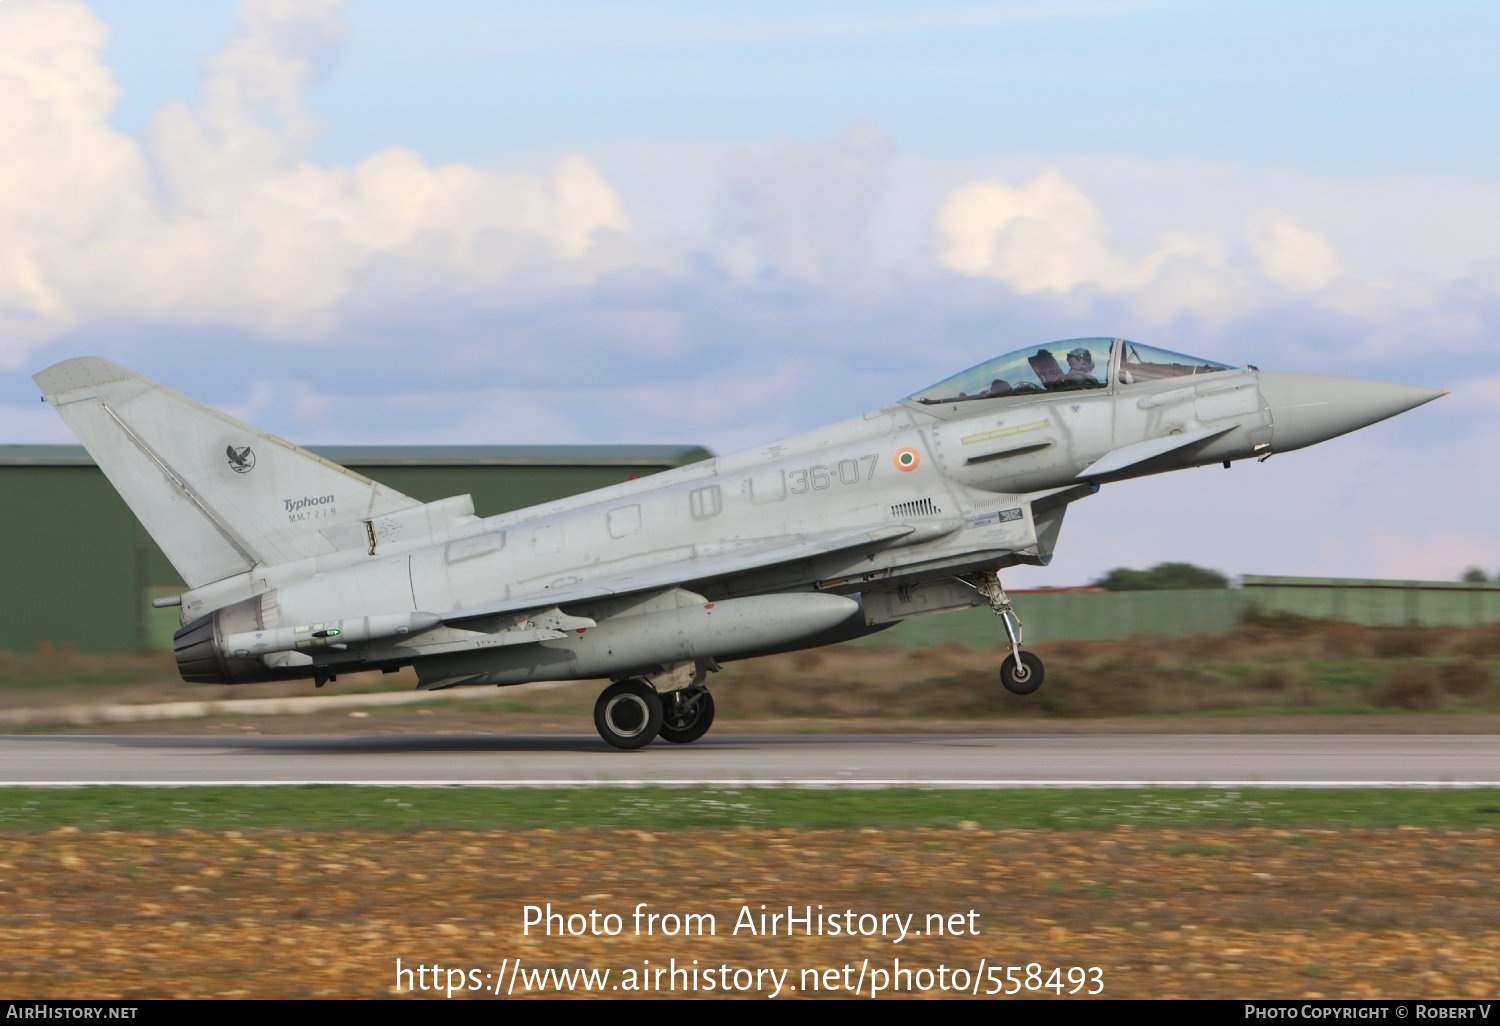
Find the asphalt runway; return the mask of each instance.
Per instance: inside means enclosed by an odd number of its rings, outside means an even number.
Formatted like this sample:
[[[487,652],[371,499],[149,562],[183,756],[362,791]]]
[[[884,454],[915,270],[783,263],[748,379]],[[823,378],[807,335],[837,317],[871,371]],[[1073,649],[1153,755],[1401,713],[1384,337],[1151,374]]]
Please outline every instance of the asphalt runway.
[[[358,784],[524,786],[645,785],[880,787],[907,785],[956,788],[1212,786],[1500,787],[1500,738],[1486,735],[732,735],[712,735],[690,746],[657,743],[637,752],[618,752],[591,735],[222,736],[218,737],[66,735],[0,736],[0,787],[107,783],[145,785],[354,783]]]

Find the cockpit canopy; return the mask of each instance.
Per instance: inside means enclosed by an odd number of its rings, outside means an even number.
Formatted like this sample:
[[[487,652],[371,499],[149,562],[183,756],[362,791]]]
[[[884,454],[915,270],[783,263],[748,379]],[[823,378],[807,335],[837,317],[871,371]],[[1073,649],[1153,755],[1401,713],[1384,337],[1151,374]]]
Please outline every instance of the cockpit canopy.
[[[988,360],[908,397],[911,401],[933,404],[1102,388],[1109,384],[1113,359],[1115,378],[1121,386],[1232,369],[1227,365],[1124,340],[1109,338],[1082,338],[1065,340],[1022,349]]]

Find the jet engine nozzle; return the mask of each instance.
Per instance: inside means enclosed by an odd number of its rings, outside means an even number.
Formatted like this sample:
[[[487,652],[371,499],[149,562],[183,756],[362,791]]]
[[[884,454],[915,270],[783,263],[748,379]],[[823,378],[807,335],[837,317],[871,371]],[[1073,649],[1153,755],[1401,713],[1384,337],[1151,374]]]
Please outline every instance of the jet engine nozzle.
[[[257,682],[278,679],[259,658],[233,656],[225,651],[223,641],[226,633],[258,628],[263,620],[260,598],[251,598],[213,611],[180,628],[174,635],[173,644],[175,658],[183,680],[190,683],[231,684]]]

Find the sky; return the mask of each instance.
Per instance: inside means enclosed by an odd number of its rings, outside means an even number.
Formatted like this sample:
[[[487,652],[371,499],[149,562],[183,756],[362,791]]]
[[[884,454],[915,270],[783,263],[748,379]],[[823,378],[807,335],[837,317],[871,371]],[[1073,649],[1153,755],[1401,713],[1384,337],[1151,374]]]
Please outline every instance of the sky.
[[[1055,339],[1113,335],[1234,364],[1396,381],[1450,390],[1444,399],[1347,437],[1270,459],[1113,484],[1070,510],[1053,565],[1008,573],[1011,587],[1086,585],[1112,568],[1183,559],[1228,573],[1453,580],[1472,565],[1500,574],[1500,60],[1500,4],[1474,2],[1332,4],[1170,1],[755,4],[341,0],[0,0],[0,443],[72,443],[63,421],[38,400],[31,374],[72,355],[102,355],[303,445],[681,443],[727,453],[884,405],[996,354]]]

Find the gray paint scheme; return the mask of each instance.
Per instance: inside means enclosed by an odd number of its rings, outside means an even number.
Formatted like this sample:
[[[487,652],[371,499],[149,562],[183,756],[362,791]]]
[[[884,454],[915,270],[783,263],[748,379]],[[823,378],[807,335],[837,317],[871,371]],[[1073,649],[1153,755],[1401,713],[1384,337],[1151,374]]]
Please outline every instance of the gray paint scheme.
[[[713,716],[702,682],[718,661],[855,637],[910,616],[987,603],[1001,614],[1013,651],[1006,686],[1023,694],[1040,683],[1040,663],[1020,649],[1019,625],[998,582],[999,569],[1049,562],[1067,506],[1110,481],[1299,448],[1402,412],[1444,394],[1428,388],[1228,367],[1109,339],[1086,339],[1015,352],[892,405],[765,446],[494,517],[478,519],[467,495],[424,504],[104,360],[85,356],[39,372],[35,380],[187,582],[176,648],[185,679],[233,683],[292,678],[333,679],[337,673],[415,665],[423,687],[521,683],[542,679],[613,678],[595,715],[602,736],[617,747],[640,747],[658,733],[662,704],[678,703],[663,737],[691,741]],[[1051,350],[1070,345],[1090,372],[1063,377]]]

